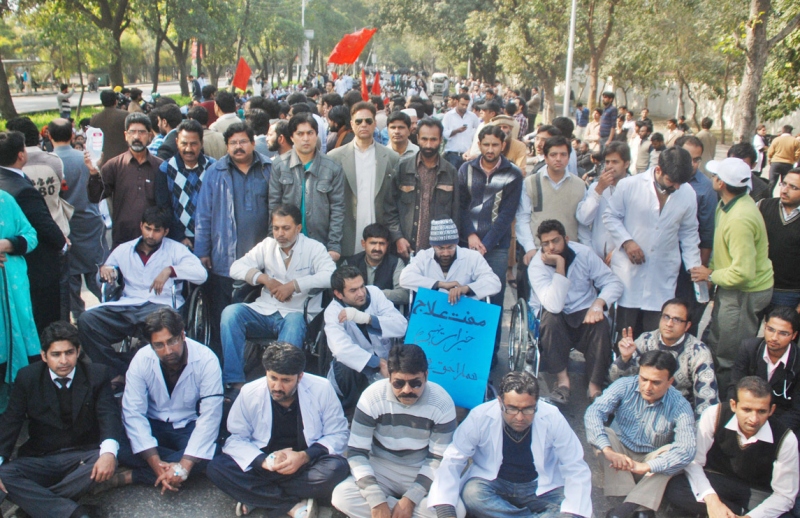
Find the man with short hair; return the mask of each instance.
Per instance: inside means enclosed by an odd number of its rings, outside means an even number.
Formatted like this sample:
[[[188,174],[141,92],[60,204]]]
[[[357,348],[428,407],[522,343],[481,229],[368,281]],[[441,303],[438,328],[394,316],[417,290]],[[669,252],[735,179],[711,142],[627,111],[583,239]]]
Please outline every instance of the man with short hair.
[[[271,215],[273,237],[267,237],[230,265],[231,279],[247,282],[251,286],[263,286],[260,297],[250,304],[238,303],[227,306],[221,314],[221,339],[224,358],[223,378],[225,383],[238,390],[245,382],[243,358],[246,338],[274,338],[301,348],[307,324],[304,318],[304,305],[307,298],[313,299],[308,306],[308,312],[312,317],[321,311],[321,293],[313,293],[330,287],[331,274],[335,271],[335,265],[323,244],[302,234],[302,215],[296,206],[288,204],[275,207]]]
[[[708,341],[717,358],[716,374],[720,387],[727,387],[730,375],[742,339],[756,336],[760,323],[759,313],[770,304],[774,284],[772,264],[768,256],[769,245],[764,220],[754,202],[747,194],[751,183],[749,166],[739,159],[727,158],[722,161],[710,161],[707,166],[711,173],[714,189],[721,197],[716,213],[716,225],[714,239],[714,253],[708,268],[701,265],[689,270],[693,282],[713,282],[716,287]]]
[[[774,287],[771,301],[771,305],[782,305],[800,309],[800,271],[796,266],[796,259],[800,254],[800,194],[800,168],[795,168],[786,173],[780,185],[780,197],[759,200],[758,207],[764,220],[769,245],[768,256],[772,264],[774,275]]]
[[[556,127],[552,125],[545,125],[543,124],[536,128],[535,133],[528,134],[524,140],[529,143],[532,135],[534,143],[533,146],[535,154],[533,158],[534,164],[530,174],[535,173],[547,165],[544,158],[544,145],[549,138],[557,136],[563,136],[560,130]]]
[[[752,518],[789,517],[798,491],[798,442],[794,434],[774,416],[775,405],[771,403],[771,387],[762,379],[752,376],[740,380],[730,401],[707,408],[698,424],[696,454],[691,464],[686,467],[685,474],[677,476],[669,482],[666,495],[668,501],[678,510],[691,515],[728,516],[747,516]]]
[[[112,223],[112,249],[140,236],[140,222],[146,208],[156,206],[155,189],[156,180],[162,160],[149,152],[146,146],[150,140],[152,127],[150,119],[145,113],[135,112],[129,114],[125,120],[125,137],[129,150],[105,161],[99,171],[86,153],[86,163],[90,173],[87,189],[89,202],[98,203],[103,199],[110,198]]]
[[[670,147],[674,145],[676,140],[684,135],[684,132],[678,128],[678,122],[675,118],[667,119],[666,127],[667,125],[667,133],[664,140],[665,147]]]
[[[140,348],[134,357],[126,374],[126,384],[122,402],[123,423],[130,442],[130,449],[119,462],[134,469],[122,476],[121,484],[133,483],[162,486],[162,495],[166,490],[177,491],[193,472],[203,472],[207,463],[215,456],[216,441],[223,412],[221,369],[216,355],[206,346],[186,337],[183,319],[175,310],[162,306],[144,319],[144,334],[151,345]]]
[[[578,139],[583,139],[583,135],[588,125],[589,119],[589,109],[584,106],[582,102],[578,102],[576,105],[575,116],[575,122],[576,128],[575,137]]]
[[[332,497],[332,505],[350,518],[362,518],[400,516],[423,518],[434,518],[437,513],[428,509],[427,496],[443,454],[450,443],[457,424],[454,404],[448,393],[438,384],[428,381],[428,361],[423,350],[414,344],[392,346],[387,359],[388,379],[377,381],[365,390],[358,402],[352,424],[347,456],[352,474],[335,488]],[[463,508],[458,517],[464,518]]]
[[[797,337],[800,330],[800,320],[794,307],[778,306],[769,312],[766,318],[763,338],[759,337],[747,338],[741,341],[737,357],[732,370],[730,383],[723,393],[727,392],[727,398],[732,399],[735,395],[735,386],[745,376],[756,376],[767,382],[772,390],[772,401],[775,406],[774,417],[784,425],[795,431],[800,430],[800,361]]]
[[[710,176],[705,167],[708,162],[714,159],[716,151],[717,139],[710,131],[714,121],[708,117],[704,117],[701,121],[701,129],[695,136],[701,141],[703,150],[702,157],[700,164],[700,169],[706,176]]]
[[[570,382],[567,371],[570,349],[574,347],[586,357],[585,376],[587,380],[589,397],[593,398],[601,393],[611,359],[611,330],[603,312],[617,300],[622,292],[622,283],[590,248],[584,245],[570,242],[563,225],[558,220],[545,220],[538,226],[537,235],[542,247],[531,260],[527,271],[531,288],[529,305],[533,314],[541,313],[540,340],[542,351],[542,369],[546,372],[557,375],[556,387],[551,391],[551,401],[567,405],[570,392]]]
[[[486,99],[486,101],[475,106],[478,110],[481,121],[474,134],[469,151],[465,153],[463,157],[465,161],[470,161],[480,156],[481,152],[479,139],[480,131],[496,117],[502,114],[502,107],[498,101]]]
[[[603,214],[620,180],[628,176],[628,170],[631,160],[630,149],[626,143],[618,142],[613,142],[605,148],[603,159],[603,171],[589,187],[576,210],[576,218],[578,222],[578,238],[581,243],[591,247],[594,251],[606,264],[610,264],[611,255],[614,249],[613,243],[603,222]]]
[[[384,226],[376,223],[366,226],[362,235],[362,245],[364,251],[345,259],[344,263],[358,268],[366,284],[374,286],[381,290],[388,300],[399,307],[409,303],[408,291],[400,286],[399,278],[404,268],[403,260],[389,252],[390,240],[390,231]]]
[[[410,117],[402,111],[397,111],[388,116],[386,123],[386,128],[388,133],[390,148],[398,154],[401,159],[410,156],[416,156],[419,147],[408,140],[412,131],[412,121]]]
[[[56,96],[57,105],[60,117],[64,119],[68,119],[71,118],[71,108],[69,98],[75,93],[75,89],[73,87],[68,94],[69,85],[65,84],[60,84],[59,88],[59,92]]]
[[[300,113],[292,117],[288,123],[287,132],[291,135],[292,149],[274,162],[269,188],[269,202],[271,211],[281,205],[291,204],[299,208],[302,215],[303,234],[323,244],[335,262],[341,257],[342,248],[341,244],[345,214],[344,188],[345,176],[341,166],[330,158],[317,150],[317,121],[308,113]]]
[[[202,152],[203,129],[199,122],[187,119],[179,124],[175,129],[178,154],[163,162],[159,169],[161,173],[156,178],[156,202],[158,206],[166,208],[172,216],[170,227],[170,238],[182,243],[192,249],[194,245],[195,225],[194,217],[203,179],[208,169],[215,163],[215,159],[205,156]]]
[[[442,119],[443,129],[443,137],[446,142],[444,149],[444,158],[458,170],[464,162],[463,156],[470,148],[480,122],[478,116],[473,112],[468,110],[471,100],[469,95],[462,93],[455,96],[457,103],[455,109],[448,111]]]
[[[217,487],[237,501],[237,515],[247,514],[260,507],[273,516],[291,516],[298,518],[317,515],[316,499],[327,500],[336,485],[349,475],[347,461],[342,457],[348,437],[348,424],[335,392],[329,382],[323,378],[305,373],[305,353],[291,344],[276,342],[265,350],[262,360],[266,375],[244,386],[240,397],[234,401],[226,424],[230,435],[218,456],[209,463],[206,475]]]
[[[775,185],[778,181],[782,181],[786,173],[793,168],[796,163],[800,160],[800,141],[792,135],[793,127],[789,125],[783,125],[781,134],[773,139],[767,151],[767,157],[770,162],[770,175],[769,192],[772,193]]]
[[[480,252],[458,246],[459,236],[455,223],[449,219],[432,221],[430,240],[431,248],[419,252],[403,270],[400,277],[400,284],[403,288],[410,289],[416,292],[420,287],[447,292],[452,305],[465,295],[478,300],[494,295],[501,290],[500,277],[494,273],[491,267]]]
[[[213,85],[209,84],[202,87],[201,89],[203,100],[199,105],[207,111],[208,115],[208,120],[207,124],[213,124],[217,119],[217,115],[215,109],[215,99],[218,88]]]
[[[710,349],[700,340],[687,332],[693,326],[689,318],[689,304],[681,299],[673,298],[663,304],[658,330],[644,333],[634,341],[633,328],[623,329],[622,338],[618,345],[619,354],[609,368],[609,378],[611,383],[624,376],[637,375],[639,368],[639,358],[645,353],[652,350],[660,350],[670,352],[678,361],[678,369],[675,374],[675,386],[692,406],[698,420],[706,408],[719,402],[713,357]]]
[[[740,142],[732,145],[729,149],[726,156],[731,157],[740,158],[751,167],[751,176],[752,188],[749,195],[757,202],[763,199],[773,197],[768,190],[768,182],[760,176],[760,171],[754,169],[757,165],[759,159],[759,155],[756,151],[755,147],[749,142]],[[711,174],[706,171],[706,175],[710,178]]]
[[[430,491],[428,505],[436,510],[438,518],[456,518],[460,494],[469,513],[477,518],[492,518],[498,516],[538,516],[546,512],[587,518],[592,516],[591,485],[591,472],[584,459],[583,449],[578,438],[565,419],[555,407],[539,399],[539,385],[535,377],[525,372],[509,372],[500,381],[497,398],[472,409],[462,424],[457,428],[452,442],[446,450]]]
[[[457,172],[450,162],[443,160],[439,153],[443,131],[443,123],[431,118],[424,118],[418,125],[419,152],[400,161],[397,172],[391,179],[391,188],[387,191],[385,199],[387,225],[392,235],[398,254],[407,260],[412,252],[416,253],[429,247],[431,220],[449,218],[459,222],[460,188]],[[390,118],[389,127],[396,123]]]
[[[293,147],[293,143],[288,130],[288,120],[281,119],[270,125],[267,135],[266,141],[269,152],[276,158],[281,156],[291,151]]]
[[[78,331],[69,323],[58,321],[46,327],[41,336],[41,361],[21,368],[12,387],[7,409],[0,417],[0,504],[6,496],[28,514],[35,517],[89,518],[89,511],[75,502],[95,486],[114,476],[118,449],[124,433],[117,404],[111,394],[109,369],[103,365],[78,361],[81,349]],[[21,431],[26,423],[28,439],[20,447],[16,458],[11,459]]]
[[[127,120],[129,111],[117,109],[117,94],[112,90],[102,90],[99,97],[104,110],[92,116],[89,126],[103,130],[103,138],[102,161],[106,162],[128,151],[129,145],[127,134],[129,124]],[[152,125],[147,129],[149,134]],[[148,137],[145,146],[150,141]]]
[[[203,131],[203,153],[207,156],[217,160],[223,157],[227,153],[227,149],[225,143],[223,135],[218,132],[208,128],[209,113],[203,106],[195,106],[187,111],[187,118],[196,121],[201,124]]]
[[[637,153],[635,173],[640,174],[648,170],[650,166],[650,153],[652,144],[650,140],[653,129],[653,126],[646,121],[640,120],[636,122],[636,129],[639,139],[639,143]]]
[[[327,337],[327,345],[334,357],[327,375],[337,392],[346,412],[353,409],[367,386],[377,380],[388,377],[387,359],[394,339],[405,337],[408,322],[377,286],[367,286],[358,267],[346,265],[338,268],[331,277],[331,286],[334,298],[325,310],[325,333]]]
[[[607,91],[602,93],[602,97],[603,112],[601,116],[599,132],[600,138],[600,147],[602,152],[604,147],[612,142],[616,133],[616,122],[618,115],[617,108],[614,106],[615,92]]]
[[[255,151],[260,153],[273,159],[276,158],[275,154],[269,150],[267,142],[267,137],[269,130],[269,116],[265,111],[259,108],[251,108],[246,113],[245,120],[253,129],[255,137]]]
[[[237,114],[236,100],[232,93],[226,91],[222,91],[217,94],[214,100],[215,105],[214,110],[217,116],[217,120],[208,127],[218,132],[224,134],[230,126],[241,122]]]
[[[162,142],[155,151],[151,149],[162,161],[167,161],[175,155],[178,151],[177,142],[177,127],[181,124],[183,117],[179,107],[175,104],[170,103],[162,106],[155,111],[158,122],[157,129],[163,138]]]
[[[586,411],[584,419],[588,442],[604,455],[604,496],[626,496],[625,501],[610,510],[607,516],[613,518],[646,517],[655,518],[655,512],[660,506],[664,491],[671,477],[679,473],[691,462],[695,455],[694,415],[690,405],[673,385],[678,364],[673,355],[667,351],[653,350],[642,355],[639,362],[639,375],[621,378],[610,385]],[[613,413],[614,417],[611,427],[604,426]],[[635,477],[641,477],[637,483]]]
[[[385,223],[385,208],[383,203],[386,193],[390,188],[392,173],[396,170],[399,158],[396,152],[374,141],[376,108],[371,103],[362,101],[354,104],[351,109],[351,124],[356,137],[351,142],[331,151],[328,156],[343,168],[346,180],[344,188],[345,212],[341,245],[341,255],[349,256],[362,250],[358,237],[362,234],[364,227],[372,223]]]
[[[660,133],[656,132],[650,136],[650,140],[651,144],[649,150],[649,161],[648,168],[654,168],[658,163],[658,159],[662,151],[667,148],[665,143],[664,136]]]
[[[338,94],[330,91],[321,97],[321,108],[320,112],[323,117],[327,117],[329,111],[336,106],[340,106],[343,104],[342,97]]]
[[[617,331],[633,326],[635,336],[657,328],[663,303],[674,297],[678,274],[682,259],[688,270],[701,264],[699,246],[696,193],[690,188],[682,186],[690,179],[692,172],[691,156],[685,149],[672,147],[666,150],[660,157],[658,166],[641,174],[622,179],[611,197],[603,215],[603,221],[613,244],[614,253],[611,258],[611,269],[623,281],[624,291],[617,304]]]

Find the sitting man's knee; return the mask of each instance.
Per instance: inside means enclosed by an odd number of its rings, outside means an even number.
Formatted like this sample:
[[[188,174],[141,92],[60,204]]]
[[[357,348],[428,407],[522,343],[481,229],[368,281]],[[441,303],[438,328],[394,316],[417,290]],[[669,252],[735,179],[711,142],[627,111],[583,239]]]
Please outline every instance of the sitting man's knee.
[[[484,479],[475,477],[476,478],[471,478],[464,484],[461,497],[464,504],[469,510],[482,508],[488,493],[493,492],[489,486],[489,481]]]

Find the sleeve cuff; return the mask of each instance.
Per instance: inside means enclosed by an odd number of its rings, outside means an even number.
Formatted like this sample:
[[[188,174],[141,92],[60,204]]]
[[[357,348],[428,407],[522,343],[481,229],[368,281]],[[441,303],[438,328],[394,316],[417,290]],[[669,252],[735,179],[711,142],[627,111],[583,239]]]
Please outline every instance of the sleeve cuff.
[[[427,495],[427,491],[419,484],[415,482],[408,489],[403,496],[407,498],[412,501],[415,505],[419,505],[420,501]]]
[[[261,453],[250,463],[250,467],[257,470],[262,469],[263,462],[265,461],[267,457],[267,453]]]
[[[380,359],[377,355],[373,354],[372,356],[366,364],[366,367],[374,368],[378,368],[380,364]]]
[[[110,453],[116,457],[119,449],[119,444],[116,440],[112,439],[106,439],[100,443],[100,455],[106,453]]]
[[[438,505],[434,507],[436,511],[437,518],[457,518],[456,510],[454,506],[447,504],[443,505]]]
[[[716,494],[716,492],[711,488],[704,491],[697,497],[697,501],[705,503],[704,502],[705,497],[711,494]]]
[[[601,451],[607,447],[611,447],[610,442],[605,434],[596,437],[592,443],[597,449]]]

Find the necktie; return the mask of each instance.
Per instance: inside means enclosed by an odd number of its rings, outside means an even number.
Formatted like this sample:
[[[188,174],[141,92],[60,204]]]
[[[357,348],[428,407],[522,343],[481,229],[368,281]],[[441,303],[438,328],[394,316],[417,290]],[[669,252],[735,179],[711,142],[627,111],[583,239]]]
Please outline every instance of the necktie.
[[[54,380],[60,385],[60,390],[66,390],[67,388],[68,383],[70,382],[70,378],[64,377],[59,377]]]

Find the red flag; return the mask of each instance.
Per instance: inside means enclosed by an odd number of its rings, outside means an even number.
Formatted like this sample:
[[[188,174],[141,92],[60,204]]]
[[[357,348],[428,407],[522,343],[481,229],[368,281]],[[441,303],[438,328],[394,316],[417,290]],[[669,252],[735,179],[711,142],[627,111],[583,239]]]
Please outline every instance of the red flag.
[[[243,91],[247,89],[247,85],[251,74],[251,70],[243,57],[241,57],[237,65],[233,80],[231,84],[236,88]]]
[[[369,29],[365,28],[351,34],[346,34],[333,50],[328,61],[329,64],[353,64],[365,47],[377,29]]]
[[[361,74],[361,89],[362,99],[365,101],[369,101],[369,91],[367,86],[366,75],[365,71],[362,67]]]
[[[380,79],[379,72],[377,71],[376,70],[375,74],[371,92],[374,95],[380,96],[381,92]]]

